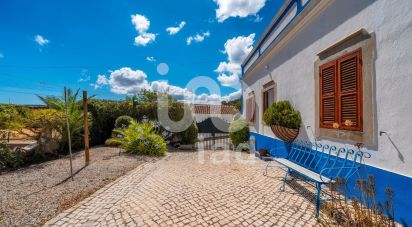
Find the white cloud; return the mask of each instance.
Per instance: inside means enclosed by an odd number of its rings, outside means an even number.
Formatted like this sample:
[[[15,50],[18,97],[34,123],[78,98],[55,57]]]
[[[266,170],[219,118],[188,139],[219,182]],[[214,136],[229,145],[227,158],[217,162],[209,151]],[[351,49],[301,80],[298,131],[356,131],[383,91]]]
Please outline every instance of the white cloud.
[[[192,99],[194,94],[186,88],[182,88],[177,86],[171,85],[169,85],[167,81],[153,81],[151,84],[151,90],[157,92],[165,92],[177,100],[183,101]]]
[[[169,27],[165,30],[170,34],[168,35],[174,35],[178,33],[186,24],[186,23],[187,22],[183,21],[177,26],[179,27]]]
[[[97,81],[93,85],[96,89],[108,85],[112,93],[119,94],[135,94],[145,89],[151,89],[147,81],[147,75],[143,71],[139,70],[133,70],[127,67],[125,67],[120,69],[111,72],[111,73],[108,79],[105,75],[99,75]]]
[[[218,22],[222,22],[229,18],[230,17],[238,17],[242,18],[246,17],[250,15],[255,15],[265,6],[266,0],[214,0],[214,2],[219,6],[216,10],[216,17],[218,21]]]
[[[240,89],[237,91],[224,96],[221,96],[217,94],[208,94],[204,93],[197,95],[193,93],[193,92],[186,88],[182,88],[177,86],[171,85],[166,81],[153,81],[151,84],[151,90],[158,92],[165,92],[170,95],[175,99],[183,102],[190,103],[203,103],[218,104],[224,101],[229,101],[237,99],[241,97],[241,91]]]
[[[156,61],[155,57],[152,56],[148,56],[147,58],[146,56],[146,60],[150,62],[156,62]]]
[[[205,103],[214,104],[218,104],[222,101],[220,96],[216,94],[210,94],[202,93],[201,95],[197,95],[194,101],[194,103]]]
[[[156,37],[156,35],[152,33],[145,33],[140,35],[139,35],[136,37],[135,38],[134,44],[137,46],[147,46],[147,44],[148,44],[155,41]]]
[[[222,101],[230,101],[235,100],[241,98],[242,94],[241,90],[240,89],[236,91],[227,95],[222,97]]]
[[[209,31],[205,32],[201,34],[197,33],[196,35],[188,37],[187,40],[187,45],[191,45],[193,41],[196,42],[202,42],[204,41],[206,37],[210,37],[210,35],[211,35]]]
[[[253,48],[254,39],[256,38],[254,33],[247,36],[239,36],[228,40],[224,45],[225,49],[223,53],[227,54],[227,62],[220,62],[219,66],[215,71],[219,73],[218,80],[222,86],[239,86],[239,77],[241,73],[241,63],[247,56]]]
[[[228,87],[237,86],[239,85],[239,78],[237,74],[228,74],[222,73],[220,74],[219,74],[218,78],[217,78],[219,82],[220,82],[222,86]]]
[[[262,18],[261,16],[257,14],[254,20],[253,21],[254,23],[258,23],[262,21],[263,20],[263,16]]]
[[[188,103],[211,103],[215,104],[220,102],[233,100],[239,98],[241,94],[240,90],[230,94],[223,96],[216,94],[209,94],[203,93],[199,95],[194,94],[191,90],[177,86],[171,85],[166,81],[159,80],[149,83],[147,80],[147,76],[142,70],[133,70],[127,67],[125,67],[111,72],[109,77],[103,75],[99,75],[95,83],[90,85],[96,89],[108,86],[113,94],[127,95],[134,95],[145,89],[157,92],[165,92],[177,100]]]
[[[104,86],[109,84],[109,81],[105,75],[98,75],[98,77],[96,83],[93,83],[90,85],[96,89],[98,89]]]
[[[150,22],[144,15],[134,14],[136,15],[131,15],[132,24],[135,26],[136,31],[138,31],[140,33],[146,33],[150,26]]]
[[[134,44],[137,46],[145,46],[150,43],[155,41],[156,39],[156,34],[147,32],[150,27],[150,21],[144,15],[134,14],[136,15],[131,15],[131,21],[135,28],[138,33],[138,37],[135,37]]]
[[[80,74],[80,79],[78,81],[79,83],[91,81],[89,80],[91,79],[87,69],[83,69]]]
[[[43,46],[47,45],[50,41],[42,36],[40,35],[35,35],[34,40],[38,45]]]
[[[105,75],[98,75],[97,84],[100,85],[107,85],[109,82],[106,77]]]
[[[254,38],[255,40],[255,34],[253,33],[246,37],[247,36],[239,36],[228,40],[225,44],[225,49],[224,54],[225,52],[228,56],[228,60],[232,63],[239,64],[243,63],[242,62],[247,56],[253,48]]]
[[[79,83],[91,81],[89,80],[91,79],[89,75],[84,76],[86,77],[81,77],[78,81]]]
[[[131,69],[126,67],[112,72],[110,76],[109,83],[112,92],[118,94],[135,94],[145,89],[149,89],[149,85],[147,81],[147,75],[143,71],[139,70],[135,70],[135,71]]]

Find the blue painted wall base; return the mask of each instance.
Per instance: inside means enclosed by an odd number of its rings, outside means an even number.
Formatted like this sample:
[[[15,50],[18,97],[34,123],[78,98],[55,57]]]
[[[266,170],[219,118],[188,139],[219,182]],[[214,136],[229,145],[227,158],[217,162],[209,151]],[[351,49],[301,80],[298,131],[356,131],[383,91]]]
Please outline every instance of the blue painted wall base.
[[[394,191],[393,200],[395,208],[395,220],[405,226],[412,226],[412,178],[404,176],[384,170],[372,166],[364,165],[359,171],[358,176],[354,178],[348,182],[348,189],[352,195],[356,195],[355,183],[356,179],[355,178],[363,178],[365,179],[370,175],[374,176],[376,185],[377,201],[381,202],[383,205],[387,197],[385,193],[385,189],[390,188]],[[279,140],[256,133],[251,132],[250,135],[255,137],[255,145],[256,150],[263,148],[268,149],[272,157],[286,157],[290,146],[289,144]]]

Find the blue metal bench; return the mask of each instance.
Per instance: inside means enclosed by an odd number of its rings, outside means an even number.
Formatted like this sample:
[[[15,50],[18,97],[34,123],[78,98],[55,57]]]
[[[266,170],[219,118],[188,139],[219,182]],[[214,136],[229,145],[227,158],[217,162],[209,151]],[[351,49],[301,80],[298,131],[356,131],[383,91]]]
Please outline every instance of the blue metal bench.
[[[364,158],[370,158],[370,154],[363,152],[360,148],[352,149],[338,148],[335,146],[323,145],[319,143],[313,143],[305,141],[297,141],[291,144],[290,149],[286,158],[278,158],[274,157],[271,159],[285,169],[286,173],[283,179],[283,183],[280,189],[283,192],[285,188],[285,183],[288,177],[291,173],[295,173],[303,177],[304,180],[313,182],[317,190],[316,207],[316,217],[318,217],[320,208],[322,187],[323,185],[327,185],[338,177],[348,180],[356,173],[361,166]],[[270,163],[266,166],[265,175],[267,173]]]

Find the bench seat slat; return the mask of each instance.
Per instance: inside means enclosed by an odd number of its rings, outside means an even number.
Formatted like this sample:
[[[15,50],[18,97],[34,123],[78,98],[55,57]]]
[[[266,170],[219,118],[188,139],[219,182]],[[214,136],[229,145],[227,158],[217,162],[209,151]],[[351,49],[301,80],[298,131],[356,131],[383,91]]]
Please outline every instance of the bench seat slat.
[[[282,158],[274,158],[275,161],[289,168],[294,171],[298,172],[301,174],[318,183],[325,183],[330,182],[330,179],[326,177],[322,176],[322,178],[321,178],[320,174],[310,170],[295,163],[289,160]]]

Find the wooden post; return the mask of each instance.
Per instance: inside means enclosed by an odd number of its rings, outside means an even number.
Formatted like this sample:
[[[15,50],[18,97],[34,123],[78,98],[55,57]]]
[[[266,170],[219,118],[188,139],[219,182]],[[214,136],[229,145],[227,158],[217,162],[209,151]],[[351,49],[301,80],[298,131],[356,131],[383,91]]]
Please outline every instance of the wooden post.
[[[88,165],[89,165],[90,160],[89,149],[89,137],[88,118],[88,104],[87,91],[84,90],[83,93],[83,102],[84,120],[84,139],[85,157],[85,164]]]

